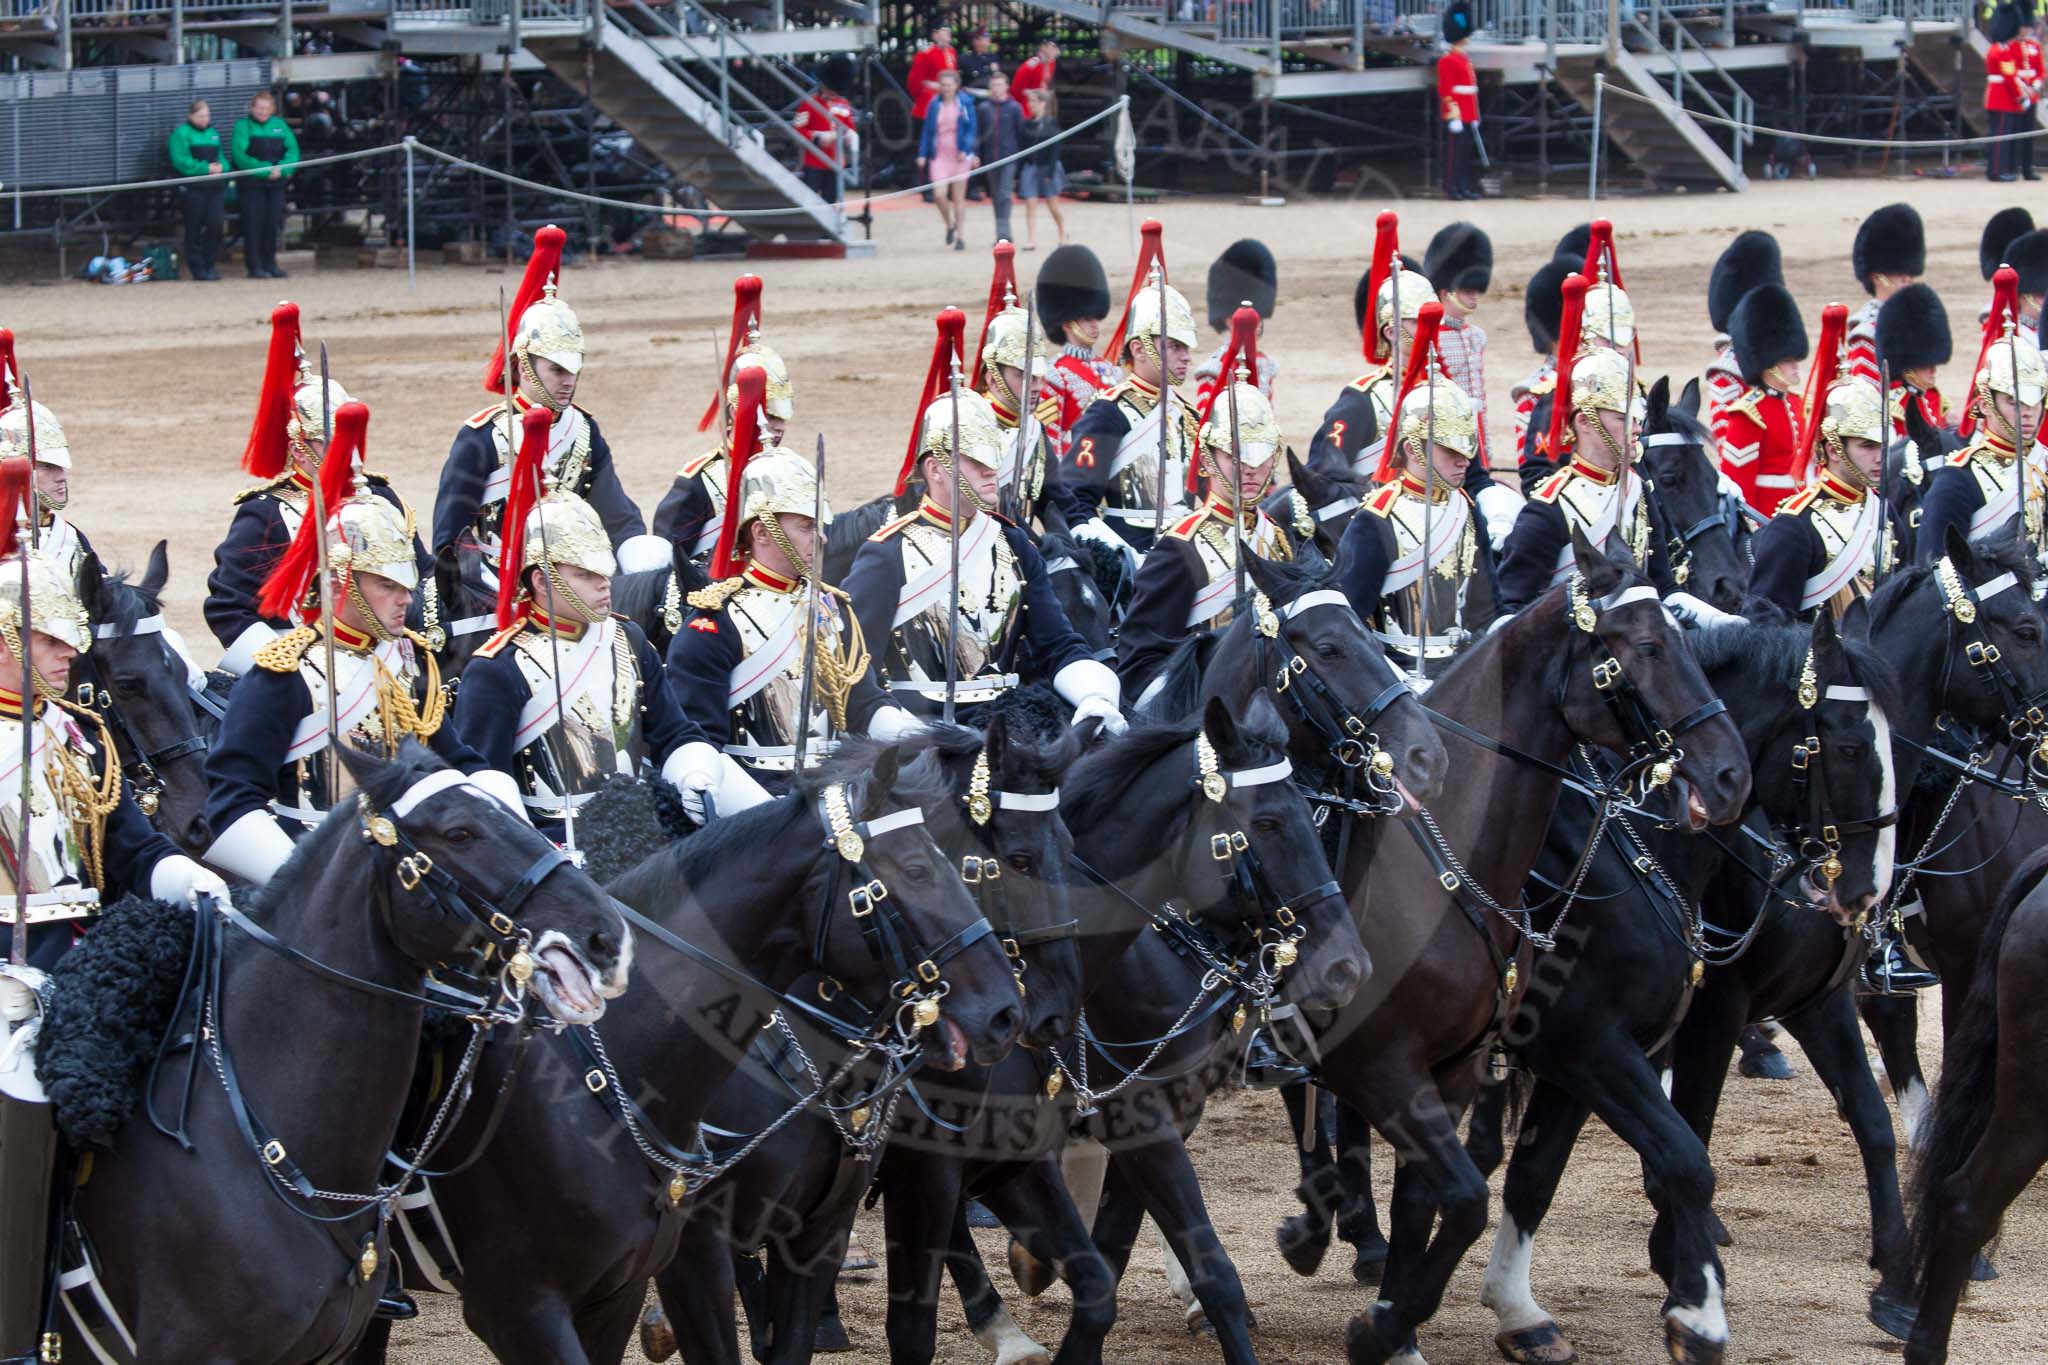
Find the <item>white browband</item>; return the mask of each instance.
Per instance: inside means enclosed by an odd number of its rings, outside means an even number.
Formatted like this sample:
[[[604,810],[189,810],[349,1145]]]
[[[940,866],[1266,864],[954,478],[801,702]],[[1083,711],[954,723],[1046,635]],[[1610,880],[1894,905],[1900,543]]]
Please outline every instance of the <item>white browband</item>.
[[[1291,762],[1284,757],[1276,763],[1260,768],[1233,771],[1224,774],[1233,788],[1267,784],[1285,780],[1292,774]]]
[[[1327,521],[1356,509],[1361,505],[1360,499],[1353,497],[1344,497],[1315,508],[1313,514],[1317,521]]]
[[[488,797],[480,788],[473,787],[465,774],[455,770],[443,770],[428,775],[411,786],[390,806],[390,814],[402,820],[422,803],[443,791],[460,786],[470,787],[481,797]]]
[[[1643,600],[1661,600],[1655,588],[1647,585],[1638,585],[1620,591],[1610,596],[1597,601],[1597,605],[1601,611],[1608,611]]]
[[[1833,701],[1850,701],[1869,702],[1869,695],[1867,689],[1860,686],[1832,684],[1825,689],[1825,699]]]
[[[1644,438],[1644,445],[1652,447],[1675,445],[1693,445],[1697,443],[1694,437],[1678,432],[1650,434]]]
[[[1280,613],[1285,618],[1290,620],[1314,607],[1328,605],[1350,609],[1350,601],[1341,591],[1330,589],[1321,589],[1304,593],[1282,607]]]
[[[1078,564],[1072,557],[1060,556],[1045,561],[1045,569],[1048,575],[1069,571],[1077,568]]]
[[[2018,585],[2015,573],[2009,571],[1976,589],[1976,597],[1980,602]]]
[[[866,823],[864,830],[866,837],[874,837],[906,827],[923,823],[924,816],[920,808],[912,807],[881,816]]]
[[[1056,789],[1050,793],[1038,794],[1029,794],[1000,791],[995,794],[997,807],[1006,810],[1033,812],[1057,811],[1060,797]]]
[[[101,623],[94,628],[94,637],[100,639],[108,639],[162,633],[165,628],[165,618],[159,613],[138,620],[130,627],[124,630],[114,623]]]

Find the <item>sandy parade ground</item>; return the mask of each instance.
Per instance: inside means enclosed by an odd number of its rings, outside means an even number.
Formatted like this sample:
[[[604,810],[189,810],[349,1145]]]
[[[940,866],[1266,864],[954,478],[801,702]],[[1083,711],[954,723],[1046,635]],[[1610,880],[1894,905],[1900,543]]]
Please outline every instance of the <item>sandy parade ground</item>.
[[[204,574],[245,476],[237,466],[260,380],[270,306],[283,296],[301,303],[308,337],[328,342],[335,378],[371,407],[370,460],[428,518],[436,475],[456,427],[486,402],[480,383],[498,323],[497,294],[517,281],[504,270],[423,262],[414,295],[403,272],[294,270],[293,279],[111,288],[19,274],[0,284],[0,324],[14,328],[36,395],[61,418],[73,453],[73,515],[111,565],[138,566],[158,537],[171,544],[170,618],[203,653],[213,647],[199,616]],[[854,262],[602,261],[569,269],[561,293],[580,313],[590,353],[578,399],[602,422],[627,489],[650,514],[680,462],[709,444],[693,427],[713,388],[713,335],[725,334],[734,275],[750,267],[765,276],[766,337],[788,360],[798,396],[790,443],[808,453],[816,430],[827,434],[830,496],[843,509],[882,490],[901,457],[939,308],[957,304],[977,323],[988,280],[989,216],[976,204],[970,251],[945,251],[936,213],[915,202],[877,214],[875,257]],[[1737,1239],[1727,1259],[1733,1361],[1830,1365],[1894,1355],[1893,1343],[1865,1323],[1867,1210],[1855,1147],[1790,1039],[1800,1079],[1784,1085],[1732,1080],[1714,1148],[1719,1211]],[[1957,359],[1943,372],[1943,392],[1960,397],[1987,288],[1976,272],[1977,233],[1990,213],[2020,199],[2014,186],[1929,179],[1771,183],[1741,194],[1610,201],[1621,262],[1639,317],[1646,375],[1696,376],[1712,352],[1703,294],[1710,263],[1737,230],[1758,226],[1776,233],[1811,332],[1826,301],[1861,302],[1847,259],[1856,224],[1874,206],[1906,198],[1927,220],[1929,275],[1955,323]],[[1303,451],[1325,405],[1362,367],[1350,306],[1381,200],[1295,201],[1281,210],[1175,199],[1157,207],[1175,280],[1201,310],[1202,272],[1237,236],[1263,237],[1281,262],[1280,306],[1264,344],[1279,359],[1278,412],[1290,443]],[[1367,1301],[1335,1251],[1317,1281],[1298,1279],[1273,1252],[1272,1226],[1295,1207],[1285,1121],[1271,1095],[1220,1099],[1192,1145],[1223,1240],[1245,1277],[1267,1362],[1340,1361],[1345,1320]],[[1661,1359],[1660,1284],[1646,1266],[1647,1207],[1635,1156],[1592,1124],[1537,1246],[1535,1287],[1590,1361]],[[1511,385],[1535,364],[1520,318],[1522,286],[1562,232],[1588,216],[1582,200],[1397,204],[1411,256],[1461,207],[1493,236],[1497,265],[1487,306],[1489,427],[1505,447]],[[2014,1209],[1999,1258],[2004,1278],[1976,1292],[1959,1317],[1954,1359],[1976,1363],[2044,1359],[2038,1328],[2048,1310],[2048,1205],[2037,1186]],[[1214,1347],[1185,1337],[1146,1236],[1134,1259],[1111,1349],[1125,1363],[1214,1359]],[[1476,1305],[1485,1239],[1464,1265],[1421,1345],[1434,1365],[1494,1360],[1492,1315]],[[395,1358],[420,1365],[486,1360],[450,1304],[429,1302],[422,1319],[397,1333]],[[1069,204],[1072,235],[1096,248],[1119,290],[1136,247],[1122,206]],[[885,1360],[879,1276],[848,1288],[847,1318],[860,1362]],[[1043,1342],[1057,1342],[1065,1298],[1058,1288],[1036,1303],[1012,1297],[1020,1322]],[[940,1360],[981,1361],[947,1292]],[[1027,282],[1052,241],[1044,222],[1040,251],[1017,256]],[[860,1231],[879,1248],[880,1217],[866,1215]],[[1001,1242],[984,1233],[984,1254],[1000,1268]]]

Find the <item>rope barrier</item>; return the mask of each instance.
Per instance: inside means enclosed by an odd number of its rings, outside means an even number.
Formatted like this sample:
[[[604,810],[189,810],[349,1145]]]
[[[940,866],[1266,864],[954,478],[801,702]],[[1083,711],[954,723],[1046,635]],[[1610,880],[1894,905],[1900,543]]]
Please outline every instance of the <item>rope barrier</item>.
[[[715,207],[695,208],[616,199],[534,181],[467,160],[408,136],[403,141],[377,147],[305,159],[293,164],[292,170],[387,155],[418,153],[501,182],[568,201],[645,213],[733,219],[789,216],[795,208],[728,209]],[[21,199],[103,194],[132,190],[182,186],[255,177],[268,178],[268,168],[95,185],[28,189],[0,188],[0,196]],[[954,179],[966,179],[1021,160],[1067,140],[1125,108],[1130,97],[1126,96],[1042,143],[997,160],[983,163]],[[870,204],[917,196],[951,182],[932,181],[917,186],[863,197]],[[831,206],[844,210],[847,200]]]
[[[1621,96],[1641,103],[1678,111],[1699,122],[1746,132],[1752,136],[1783,138],[1826,145],[1908,151],[1991,145],[2048,135],[2048,126],[2016,133],[1957,138],[1906,140],[1853,138],[1772,128],[1691,110],[1665,97],[1654,97],[1621,87],[1610,81],[1603,86],[1607,94]]]

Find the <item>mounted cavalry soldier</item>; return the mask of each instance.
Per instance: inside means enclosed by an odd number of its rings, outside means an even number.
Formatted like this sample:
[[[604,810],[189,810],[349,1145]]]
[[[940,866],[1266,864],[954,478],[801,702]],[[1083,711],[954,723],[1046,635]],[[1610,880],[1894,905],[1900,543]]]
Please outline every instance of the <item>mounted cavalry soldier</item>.
[[[1569,454],[1569,463],[1536,486],[1502,549],[1498,577],[1500,610],[1515,613],[1570,576],[1573,566],[1571,532],[1577,528],[1594,546],[1620,549],[1641,565],[1664,562],[1663,539],[1647,507],[1643,477],[1634,468],[1637,447],[1628,364],[1621,351],[1594,348],[1582,354],[1561,356],[1561,372],[1570,374],[1567,406],[1553,414],[1550,447]],[[1583,277],[1575,277],[1565,286],[1573,293],[1583,288]]]
[[[1124,695],[1140,699],[1169,654],[1193,633],[1224,627],[1233,619],[1245,581],[1241,574],[1243,553],[1270,560],[1292,560],[1296,548],[1291,534],[1261,508],[1284,438],[1269,401],[1251,382],[1242,358],[1256,344],[1257,312],[1239,308],[1232,344],[1225,354],[1239,378],[1232,388],[1218,393],[1201,430],[1201,473],[1208,477],[1208,492],[1200,508],[1175,522],[1147,554],[1137,573],[1131,604],[1119,634],[1117,668]]]
[[[1039,321],[1049,341],[1059,348],[1045,382],[1049,396],[1058,400],[1056,453],[1064,456],[1081,413],[1098,395],[1121,380],[1121,368],[1096,354],[1099,331],[1112,306],[1107,279],[1100,261],[1090,249],[1077,243],[1057,247],[1043,262],[1033,288]]]
[[[39,549],[53,562],[63,565],[75,583],[89,560],[99,562],[87,538],[64,514],[69,501],[69,475],[72,465],[67,439],[54,413],[45,405],[28,397],[17,375],[8,381],[8,403],[0,415],[0,445],[22,454],[33,448],[33,492]]]
[[[333,414],[335,435],[323,458],[318,493],[327,516],[304,516],[291,545],[264,586],[257,608],[267,618],[300,622],[254,653],[254,666],[235,686],[205,767],[210,789],[206,816],[217,837],[205,856],[211,864],[252,883],[263,884],[290,855],[294,840],[316,827],[351,790],[346,770],[329,749],[344,742],[389,758],[408,737],[419,740],[517,811],[523,809],[513,782],[493,772],[443,724],[446,700],[431,650],[403,623],[420,579],[410,518],[370,489],[359,468],[369,410],[352,401]]]
[[[1432,306],[1419,321],[1416,344],[1421,363],[1409,365],[1409,382],[1397,408],[1399,416],[1376,473],[1381,483],[1346,529],[1338,559],[1338,579],[1353,608],[1386,648],[1390,661],[1425,688],[1432,665],[1439,670],[1488,628],[1498,613],[1494,557],[1489,532],[1465,486],[1466,468],[1479,455],[1479,405],[1438,371],[1432,359],[1441,314]]]
[[[2026,495],[2025,541],[2038,553],[2042,539],[2040,471],[2024,471],[2019,451],[2032,448],[2039,433],[2048,369],[2036,344],[2017,329],[2010,315],[1993,310],[2000,334],[1990,341],[1975,378],[1970,403],[1977,425],[1971,444],[1955,452],[1928,480],[1922,503],[1922,520],[1914,535],[1916,557],[1923,561],[1939,557],[1951,528],[1973,541],[2019,534],[2022,492]]]
[[[575,810],[615,774],[636,775],[645,762],[676,783],[684,724],[663,680],[660,660],[638,626],[610,613],[611,583],[617,565],[603,526],[592,508],[574,495],[554,490],[536,503],[548,437],[545,413],[529,412],[522,423],[522,442],[506,504],[505,565],[518,564],[517,577],[502,576],[498,632],[480,649],[464,673],[453,721],[460,741],[514,783],[531,823],[559,842],[567,835]]]
[[[485,388],[507,398],[474,414],[457,434],[443,468],[434,509],[432,549],[441,573],[451,573],[458,551],[474,547],[482,562],[465,571],[467,601],[496,600],[504,499],[515,451],[517,415],[537,406],[553,415],[546,469],[550,484],[586,500],[598,513],[626,571],[665,567],[672,561],[667,543],[645,534],[642,514],[622,488],[609,447],[592,416],[572,402],[585,358],[584,336],[577,315],[557,297],[556,276],[566,235],[560,228],[548,225],[536,234],[534,251],[512,306],[509,356],[502,336],[485,378]]]
[[[1006,453],[999,475],[1002,513],[1015,524],[1028,529],[1046,507],[1060,507],[1064,497],[1055,439],[1048,425],[1059,418],[1059,399],[1044,388],[1051,374],[1045,358],[1046,342],[1033,320],[1012,300],[989,321],[982,345],[979,386],[1005,436]],[[1032,416],[1026,424],[1020,410],[1027,393],[1026,372],[1031,373]]]
[[[720,533],[733,461],[731,435],[736,424],[739,375],[757,369],[765,378],[766,403],[760,422],[764,444],[779,445],[793,414],[794,390],[783,358],[761,340],[760,300],[763,286],[759,276],[745,274],[734,281],[735,306],[720,392],[700,419],[698,431],[708,430],[715,419],[721,419],[721,440],[716,447],[684,463],[654,514],[654,534],[700,565],[708,560]]]
[[[1877,385],[1882,383],[1877,327],[1881,309],[1894,295],[1914,284],[1925,272],[1926,254],[1924,225],[1917,211],[1910,204],[1896,203],[1876,210],[1859,225],[1852,247],[1852,269],[1870,299],[1848,319],[1846,374]]]
[[[1750,591],[1796,619],[1809,622],[1818,611],[1831,606],[1838,612],[1856,597],[1867,596],[1898,561],[1899,547],[1878,492],[1886,438],[1883,405],[1876,385],[1857,376],[1828,386],[1823,407],[1813,423],[1821,453],[1818,475],[1785,503],[1755,536]]]
[[[872,710],[879,702],[864,640],[845,593],[813,578],[831,514],[813,464],[781,445],[771,445],[739,465],[739,498],[728,503],[710,585],[688,595],[689,614],[668,648],[667,683],[680,707],[685,741],[677,752],[677,783],[689,813],[701,819],[707,791],[721,813],[741,809],[788,790],[795,770],[822,762],[846,729],[851,701],[859,690]],[[736,431],[743,446],[759,425],[763,379],[757,371],[742,374]],[[806,613],[815,611],[815,644]],[[812,675],[806,692],[806,659]]]
[[[320,473],[324,426],[349,398],[339,382],[310,373],[302,343],[299,306],[285,301],[272,310],[270,344],[261,396],[243,457],[244,471],[265,481],[237,495],[228,534],[216,549],[204,610],[207,623],[226,652],[217,667],[238,677],[249,670],[256,652],[290,627],[283,619],[265,619],[256,607],[263,585],[291,543],[307,510],[313,483]],[[429,555],[419,551],[423,588],[420,625],[430,640],[441,626]],[[402,517],[412,520],[409,510],[381,474],[364,472],[370,491],[390,502]]]
[[[1398,220],[1391,211],[1379,214],[1372,262],[1355,295],[1368,369],[1345,388],[1327,410],[1308,448],[1311,467],[1366,482],[1377,468],[1400,377],[1394,368],[1396,359],[1412,351],[1415,324],[1423,307],[1439,298],[1433,282],[1398,253]],[[1399,341],[1395,340],[1397,302]]]
[[[974,711],[1024,681],[1045,680],[1075,712],[1075,722],[1098,718],[1111,730],[1123,729],[1117,675],[1095,659],[1067,619],[1049,583],[1043,558],[1028,535],[995,512],[997,480],[1007,445],[988,402],[959,383],[964,317],[952,308],[939,315],[939,340],[897,488],[899,497],[916,471],[926,482],[918,509],[881,527],[857,552],[844,585],[890,704],[854,696],[848,727],[892,739],[917,718],[939,715],[948,697]],[[958,578],[951,569],[957,536]],[[950,370],[951,392],[940,388]]]

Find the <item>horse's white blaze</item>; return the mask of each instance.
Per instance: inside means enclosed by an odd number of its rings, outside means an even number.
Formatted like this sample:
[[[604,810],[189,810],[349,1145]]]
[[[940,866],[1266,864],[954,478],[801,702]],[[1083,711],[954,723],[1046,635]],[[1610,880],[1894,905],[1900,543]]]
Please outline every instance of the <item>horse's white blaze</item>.
[[[1419,1350],[1404,1350],[1390,1358],[1390,1365],[1428,1365]]]
[[[974,1334],[984,1347],[994,1353],[994,1365],[1050,1365],[1050,1355],[1045,1349],[1030,1338],[1016,1323],[1006,1307],[999,1307],[995,1316]]]
[[[1929,1095],[1921,1079],[1917,1075],[1909,1080],[1904,1088],[1895,1096],[1910,1150],[1916,1152],[1920,1150],[1930,1107]]]
[[[1480,1303],[1495,1312],[1501,1332],[1514,1333],[1541,1325],[1551,1317],[1533,1298],[1530,1277],[1534,1236],[1519,1229],[1512,1216],[1502,1214],[1480,1291]]]
[[[1702,1339],[1714,1342],[1724,1342],[1729,1338],[1723,1293],[1719,1273],[1713,1266],[1704,1267],[1706,1290],[1703,1302],[1695,1307],[1677,1306],[1666,1315],[1670,1320]]]
[[[1888,721],[1879,707],[1873,704],[1868,710],[1875,734],[1874,745],[1881,771],[1881,778],[1877,809],[1880,814],[1896,810],[1897,795],[1892,746]],[[1896,823],[1878,831],[1874,887],[1880,902],[1888,891],[1895,863]]]
[[[1161,1258],[1161,1265],[1169,1291],[1180,1303],[1185,1317],[1192,1319],[1203,1311],[1196,1297],[1184,1268],[1163,1233],[1155,1226],[1154,1230]]]

